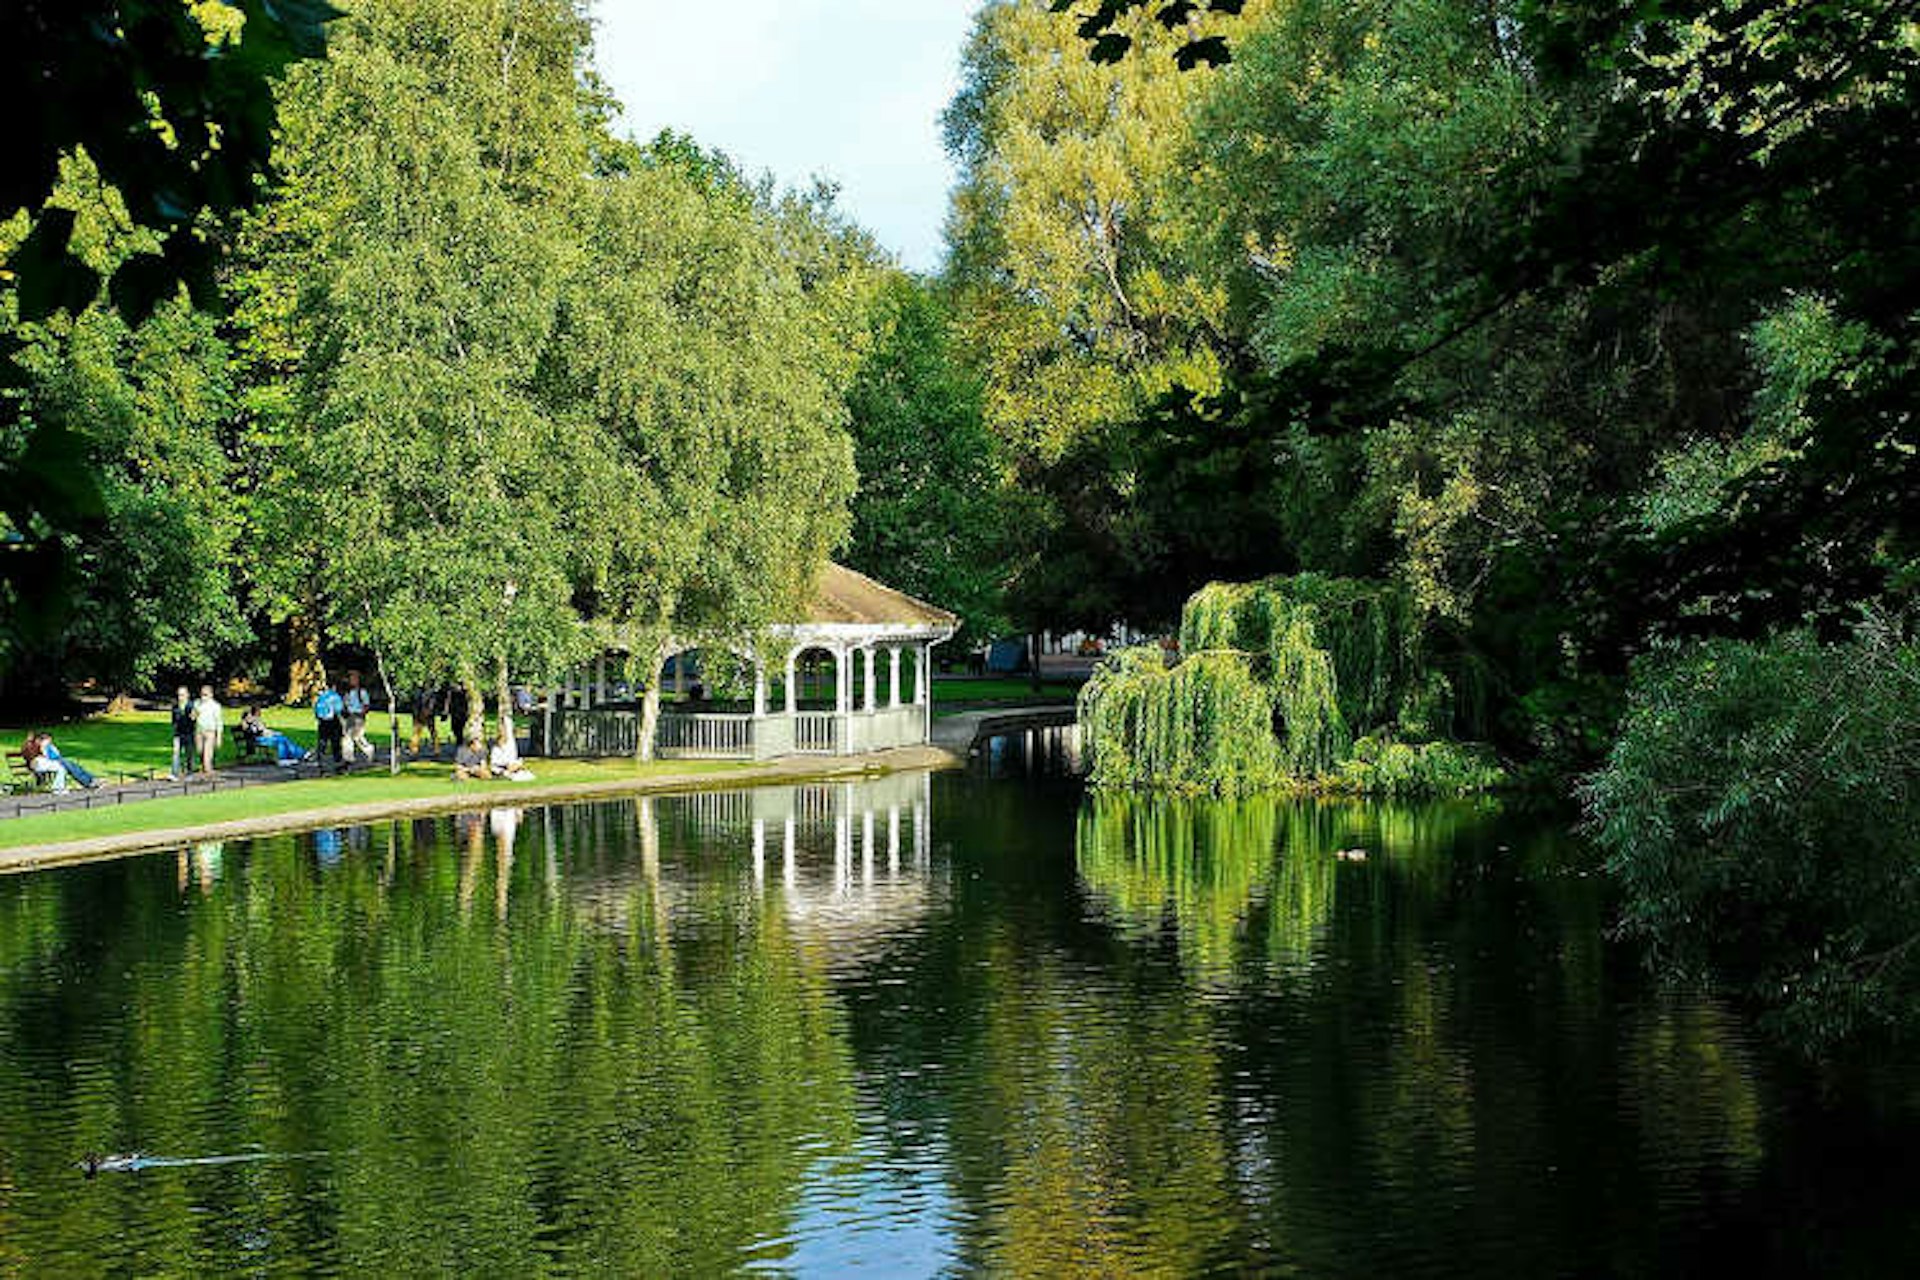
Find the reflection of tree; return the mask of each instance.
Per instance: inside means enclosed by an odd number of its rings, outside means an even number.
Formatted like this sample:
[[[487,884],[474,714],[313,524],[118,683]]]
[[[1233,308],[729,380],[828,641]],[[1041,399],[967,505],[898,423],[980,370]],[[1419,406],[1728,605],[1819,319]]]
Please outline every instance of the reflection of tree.
[[[1260,796],[1236,800],[1194,800],[1164,796],[1099,793],[1086,800],[1079,821],[1076,854],[1079,872],[1127,935],[1151,938],[1170,925],[1176,931],[1180,955],[1196,977],[1221,977],[1231,968],[1250,905],[1269,879],[1273,868],[1278,801]]]
[[[963,1184],[978,1179],[977,1237],[970,1242],[973,1259],[990,1275],[1191,1275],[1239,1255],[1238,1217],[1218,1113],[1217,1068],[1206,1017],[1200,1007],[1124,981],[1102,981],[1064,965],[1015,956],[1004,939],[975,1052],[967,1104],[954,1119]]]
[[[94,1269],[138,1242],[143,1270],[182,1273],[296,1264],[363,1274],[532,1273],[560,1266],[627,1274],[706,1273],[737,1265],[744,1248],[783,1234],[803,1176],[820,1151],[843,1146],[851,1132],[852,1076],[840,1017],[818,967],[804,963],[778,915],[718,882],[700,885],[702,919],[726,921],[691,969],[659,938],[644,876],[629,886],[631,930],[613,932],[553,903],[535,819],[504,838],[523,855],[468,859],[447,825],[380,832],[388,851],[319,870],[304,840],[263,843],[244,857],[229,849],[223,879],[182,908],[171,861],[128,864],[6,886],[0,913],[59,924],[6,936],[21,952],[0,973],[0,1272]],[[331,1151],[326,1160],[154,1172],[80,1186],[72,1161],[85,1150],[242,1151],[253,1143],[269,1151]],[[207,1202],[241,1205],[249,1245],[237,1244],[232,1221],[190,1211]],[[504,918],[460,907],[476,891],[510,905]]]

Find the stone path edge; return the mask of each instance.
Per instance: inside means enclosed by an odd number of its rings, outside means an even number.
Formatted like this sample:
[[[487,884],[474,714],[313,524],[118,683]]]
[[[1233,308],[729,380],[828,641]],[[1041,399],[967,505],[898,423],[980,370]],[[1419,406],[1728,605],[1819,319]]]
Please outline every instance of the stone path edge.
[[[49,845],[0,850],[0,874],[32,871],[52,866],[122,857],[208,842],[269,836],[406,818],[636,796],[731,790],[814,781],[845,780],[916,770],[964,768],[965,758],[936,747],[910,747],[851,757],[788,757],[724,774],[683,774],[598,782],[515,785],[410,800],[380,801],[177,828],[160,828]]]

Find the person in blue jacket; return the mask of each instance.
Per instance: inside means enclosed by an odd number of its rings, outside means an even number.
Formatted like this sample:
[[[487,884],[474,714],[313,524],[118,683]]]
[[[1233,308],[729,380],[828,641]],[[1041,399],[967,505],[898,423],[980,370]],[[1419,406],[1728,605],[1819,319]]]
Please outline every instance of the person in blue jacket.
[[[342,767],[342,758],[344,701],[333,685],[327,685],[318,693],[313,706],[318,736],[317,752],[323,766],[330,759],[336,768]]]

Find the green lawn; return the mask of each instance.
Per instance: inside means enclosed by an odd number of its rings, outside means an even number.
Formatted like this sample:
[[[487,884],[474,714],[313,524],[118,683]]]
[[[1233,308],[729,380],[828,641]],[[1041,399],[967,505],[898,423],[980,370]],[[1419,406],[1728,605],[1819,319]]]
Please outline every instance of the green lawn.
[[[212,794],[147,801],[110,809],[64,812],[0,821],[0,850],[151,830],[161,830],[249,818],[323,810],[361,804],[454,796],[507,801],[524,786],[508,782],[453,782],[447,765],[420,763],[405,766],[398,776],[380,770]],[[681,761],[642,763],[623,760],[535,760],[528,762],[539,784],[574,784],[631,780],[668,775],[722,774],[747,768],[741,763]]]
[[[0,740],[8,751],[17,751],[29,728],[42,728],[52,733],[62,754],[71,757],[108,783],[114,773],[136,773],[148,770],[164,775],[171,763],[170,713],[138,711],[122,715],[99,716],[52,725],[37,724],[0,727]],[[266,724],[289,735],[303,747],[312,748],[318,738],[312,713],[304,707],[268,706],[262,711]],[[243,708],[230,705],[226,715],[227,734],[216,761],[217,765],[238,760],[238,739],[235,732]],[[377,711],[369,717],[368,735],[378,746],[385,747],[389,716]],[[401,716],[402,735],[410,731],[410,719]]]

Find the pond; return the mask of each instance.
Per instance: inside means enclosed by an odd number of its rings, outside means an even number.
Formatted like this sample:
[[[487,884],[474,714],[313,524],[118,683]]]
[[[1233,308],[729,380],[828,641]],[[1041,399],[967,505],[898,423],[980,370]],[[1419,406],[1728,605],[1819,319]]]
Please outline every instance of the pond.
[[[1920,1132],[1903,1087],[1836,1089],[1770,1058],[1735,1012],[1705,995],[1659,992],[1608,933],[1606,886],[1563,820],[1484,804],[1397,806],[1087,799],[1069,782],[907,775],[862,782],[475,815],[282,837],[0,879],[0,1274],[665,1274],[1395,1275],[1902,1274],[1920,1251]]]

